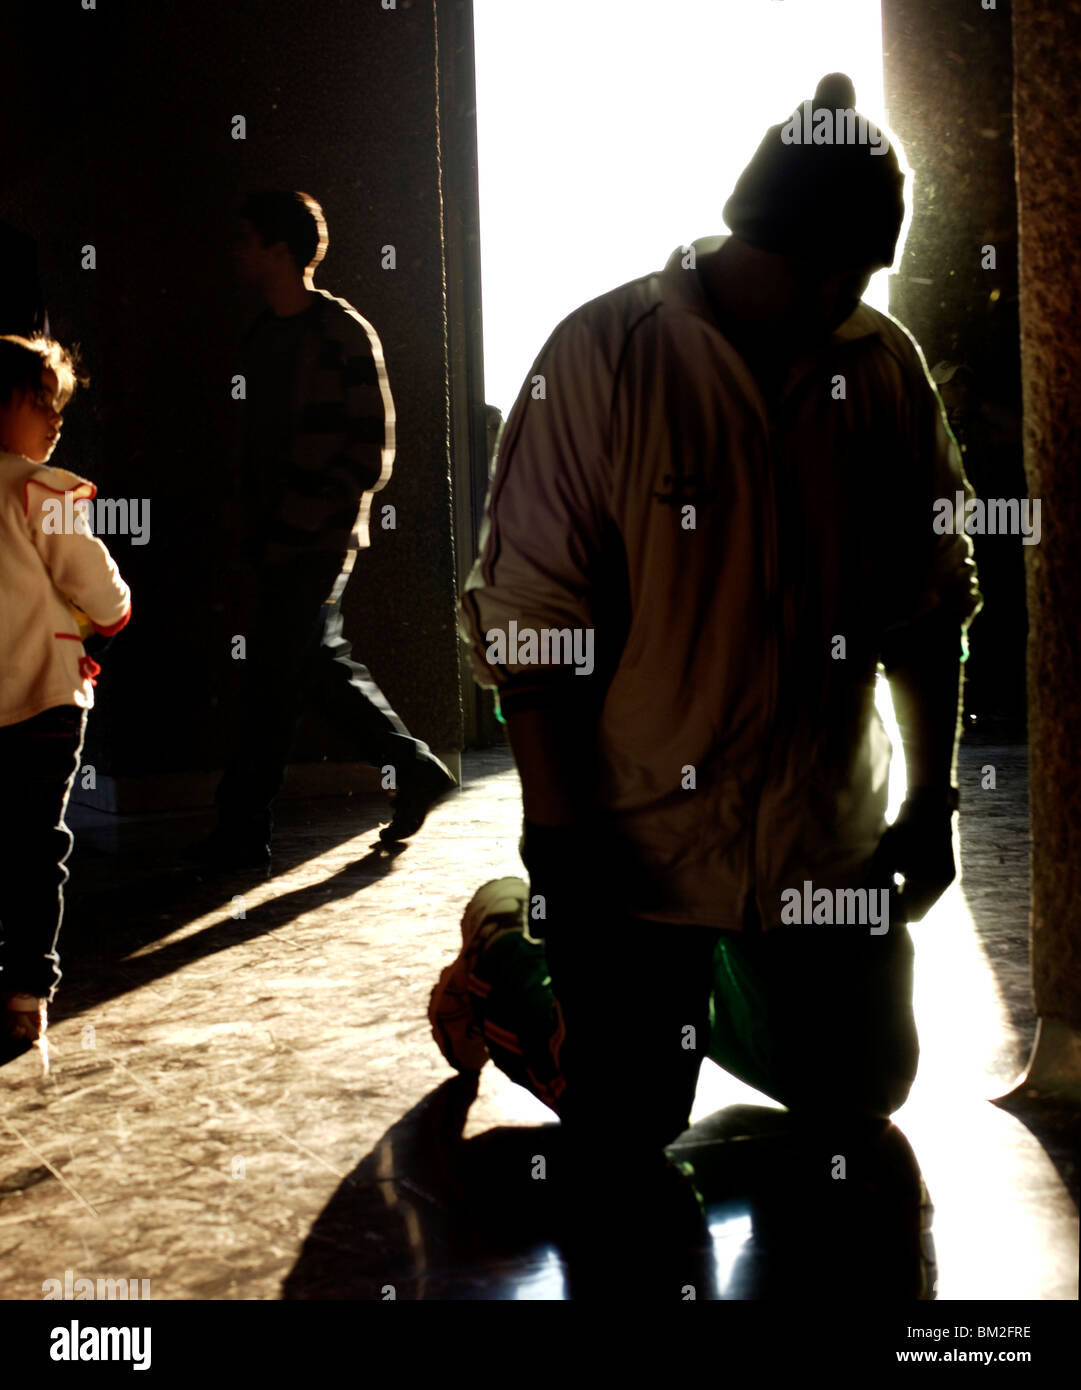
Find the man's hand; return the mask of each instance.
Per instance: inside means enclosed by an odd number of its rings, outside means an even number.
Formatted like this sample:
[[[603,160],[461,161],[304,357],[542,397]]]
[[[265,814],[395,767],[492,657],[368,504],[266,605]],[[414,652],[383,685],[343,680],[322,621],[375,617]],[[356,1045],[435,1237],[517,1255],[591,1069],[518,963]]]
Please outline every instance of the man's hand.
[[[872,883],[893,887],[894,873],[904,876],[904,888],[897,894],[902,920],[912,923],[920,921],[956,878],[956,866],[953,850],[951,798],[946,794],[917,790],[906,799],[895,823],[886,830],[871,861],[869,872]]]
[[[906,883],[897,897],[901,916],[909,922],[919,922],[956,877],[952,838],[952,813],[957,804],[951,785],[955,777],[957,744],[960,730],[960,623],[947,612],[935,612],[890,639],[884,658],[905,755],[909,793],[896,821],[883,835],[870,866],[876,884],[893,885],[893,874],[902,874]]]

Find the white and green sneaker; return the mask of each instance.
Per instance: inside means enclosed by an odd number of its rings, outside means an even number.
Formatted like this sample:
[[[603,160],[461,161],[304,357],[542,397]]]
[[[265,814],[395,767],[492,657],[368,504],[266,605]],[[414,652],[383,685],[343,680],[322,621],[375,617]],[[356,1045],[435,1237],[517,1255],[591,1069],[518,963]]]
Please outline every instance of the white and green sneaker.
[[[528,886],[521,878],[509,877],[488,882],[477,890],[464,912],[461,925],[463,945],[458,957],[443,970],[431,995],[428,1013],[434,1038],[446,1060],[459,1072],[480,1072],[489,1056],[482,1030],[476,1019],[473,1002],[475,996],[486,992],[486,986],[472,975],[475,963],[496,937],[510,931],[525,932]]]

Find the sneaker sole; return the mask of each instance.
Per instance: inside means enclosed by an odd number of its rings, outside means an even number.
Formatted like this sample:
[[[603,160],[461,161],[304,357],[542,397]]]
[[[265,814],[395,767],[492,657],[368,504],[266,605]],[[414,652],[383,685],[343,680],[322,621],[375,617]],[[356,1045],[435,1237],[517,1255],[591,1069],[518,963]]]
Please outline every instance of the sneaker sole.
[[[445,1059],[459,1072],[479,1072],[490,1058],[482,1037],[467,1041],[468,1051],[462,1048],[449,1029],[457,1023],[464,1023],[467,1029],[473,1020],[468,998],[468,988],[463,979],[462,963],[460,957],[442,971],[430,997],[428,1015],[435,1041]]]

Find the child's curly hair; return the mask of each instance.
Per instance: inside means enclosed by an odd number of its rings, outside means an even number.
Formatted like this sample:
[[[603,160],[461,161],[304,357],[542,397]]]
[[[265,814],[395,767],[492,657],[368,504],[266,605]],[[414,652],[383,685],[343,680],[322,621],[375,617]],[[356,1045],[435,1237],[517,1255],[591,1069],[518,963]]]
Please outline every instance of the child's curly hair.
[[[46,370],[51,369],[58,379],[61,408],[68,403],[77,386],[88,386],[89,378],[81,368],[78,345],[73,345],[70,351],[55,340],[44,335],[26,337],[3,334],[0,338],[0,407],[9,405],[16,394],[35,394],[40,391]]]

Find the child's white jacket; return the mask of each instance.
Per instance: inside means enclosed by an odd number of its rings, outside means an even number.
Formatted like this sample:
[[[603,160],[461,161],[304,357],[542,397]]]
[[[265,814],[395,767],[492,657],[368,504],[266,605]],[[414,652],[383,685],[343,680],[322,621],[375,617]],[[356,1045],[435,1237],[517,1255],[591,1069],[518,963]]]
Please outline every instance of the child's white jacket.
[[[68,704],[89,709],[94,703],[93,678],[99,668],[86,654],[70,599],[88,616],[97,632],[109,636],[127,624],[131,609],[130,591],[107,549],[93,534],[84,507],[96,496],[96,486],[71,472],[34,463],[0,450],[0,727],[24,721],[49,708]]]
[[[813,358],[796,365],[772,410],[710,313],[692,258],[675,254],[665,270],[614,290],[569,315],[544,347],[502,433],[480,555],[463,595],[462,622],[480,683],[498,688],[505,712],[546,704],[560,688],[585,692],[600,680],[599,805],[626,853],[628,908],[640,917],[740,929],[751,896],[767,928],[779,923],[784,890],[856,888],[884,829],[890,745],[874,707],[877,666],[892,637],[938,609],[965,627],[980,603],[969,538],[933,529],[933,502],[972,493],[919,349],[898,322],[862,304]],[[596,677],[540,665],[522,633],[593,631]]]

